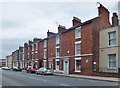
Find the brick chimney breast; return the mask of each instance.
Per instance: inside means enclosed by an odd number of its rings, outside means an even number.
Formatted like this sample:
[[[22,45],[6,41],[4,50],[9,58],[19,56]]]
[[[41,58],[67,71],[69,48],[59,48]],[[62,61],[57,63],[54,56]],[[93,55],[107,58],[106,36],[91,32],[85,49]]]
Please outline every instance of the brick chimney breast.
[[[81,23],[81,19],[79,19],[79,18],[74,16],[72,22],[73,22],[73,26],[75,26],[77,24]]]
[[[100,5],[98,8],[98,16],[102,16],[101,17],[104,21],[109,22],[109,13],[108,9],[103,6],[103,5],[99,3]]]
[[[119,24],[118,16],[116,12],[113,13],[112,22],[112,26],[118,26]]]

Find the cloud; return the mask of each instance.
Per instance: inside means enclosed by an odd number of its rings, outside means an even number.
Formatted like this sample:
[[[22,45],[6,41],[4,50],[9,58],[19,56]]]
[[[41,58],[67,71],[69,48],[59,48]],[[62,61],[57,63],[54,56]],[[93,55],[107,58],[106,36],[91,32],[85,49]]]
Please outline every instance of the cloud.
[[[28,40],[32,40],[35,37],[45,38],[46,37],[46,33],[49,29],[52,32],[57,32],[57,30],[58,24],[64,25],[65,26],[68,28],[72,26],[72,17],[75,16],[79,17],[83,22],[97,16],[97,6],[96,2],[59,2],[61,3],[55,2],[31,2],[33,3],[26,1],[28,2],[22,2],[22,1],[18,3],[11,2],[9,3],[4,3],[1,5],[0,6],[2,6],[2,14],[0,14],[0,20],[2,20],[0,34],[0,38],[2,41],[2,45],[3,51],[2,49],[3,54],[3,58],[8,54],[9,54],[16,49],[17,49],[18,46],[23,45],[24,42],[28,42]],[[104,5],[111,11],[116,11],[117,7],[115,2],[113,3],[103,2],[103,6]],[[75,0],[77,1],[79,0]],[[59,23],[57,24],[55,23]]]

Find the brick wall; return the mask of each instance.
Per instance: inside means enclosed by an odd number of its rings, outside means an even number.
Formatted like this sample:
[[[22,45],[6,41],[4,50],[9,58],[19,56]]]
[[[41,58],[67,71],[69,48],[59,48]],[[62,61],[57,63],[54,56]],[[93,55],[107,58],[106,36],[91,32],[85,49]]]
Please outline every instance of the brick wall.
[[[61,50],[61,56],[70,56],[74,55],[74,51],[75,41],[75,30],[70,30],[72,31],[69,31],[65,33],[64,32],[61,36],[61,46],[60,44]]]
[[[38,44],[38,57],[41,61],[42,63],[42,67],[45,65],[43,65],[44,53],[44,41],[40,41]]]

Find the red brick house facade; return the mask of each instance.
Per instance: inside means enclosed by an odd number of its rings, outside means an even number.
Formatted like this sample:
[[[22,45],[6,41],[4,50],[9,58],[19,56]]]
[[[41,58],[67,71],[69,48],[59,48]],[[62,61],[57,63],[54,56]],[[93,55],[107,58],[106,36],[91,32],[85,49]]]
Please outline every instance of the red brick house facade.
[[[47,38],[41,39],[33,39],[33,41],[28,43],[25,43],[24,46],[24,53],[25,63],[28,64],[24,66],[26,67],[30,66],[28,65],[34,66],[38,68],[43,67],[48,67],[53,69],[57,72],[61,72],[65,74],[75,74],[92,75],[96,75],[97,72],[99,72],[99,31],[111,27],[111,25],[109,21],[109,11],[104,6],[100,4],[100,5],[98,8],[98,16],[92,19],[88,20],[84,22],[81,22],[81,19],[77,18],[78,17],[73,17],[72,23],[73,25],[72,27],[67,29],[63,26],[59,25],[58,29],[58,33],[49,32],[49,29],[47,33]]]

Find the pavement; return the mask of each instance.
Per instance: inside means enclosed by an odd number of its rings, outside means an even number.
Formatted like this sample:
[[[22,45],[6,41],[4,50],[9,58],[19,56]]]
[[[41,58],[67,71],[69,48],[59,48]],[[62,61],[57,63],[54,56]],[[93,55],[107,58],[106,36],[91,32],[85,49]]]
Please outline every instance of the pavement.
[[[54,75],[67,77],[80,78],[90,79],[97,80],[107,81],[116,82],[120,82],[120,78],[111,77],[107,77],[93,76],[82,75],[74,74],[64,74],[58,73],[54,73]]]
[[[110,77],[106,77],[96,76],[92,76],[82,75],[78,74],[80,75],[76,74],[64,74],[61,72],[55,72],[54,75],[59,76],[67,77],[78,78],[90,79],[95,80],[107,81],[114,82],[120,82],[120,78]],[[26,72],[25,69],[24,72]]]

